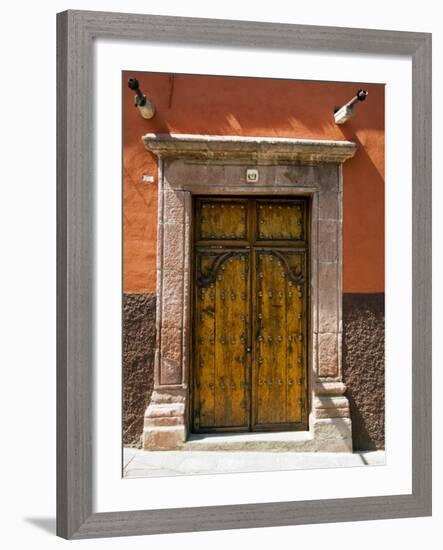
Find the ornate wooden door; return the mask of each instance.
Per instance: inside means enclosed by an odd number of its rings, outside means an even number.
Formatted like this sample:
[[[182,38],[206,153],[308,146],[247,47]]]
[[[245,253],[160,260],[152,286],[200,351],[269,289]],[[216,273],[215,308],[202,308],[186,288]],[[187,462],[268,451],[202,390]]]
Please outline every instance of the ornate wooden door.
[[[307,359],[308,203],[305,198],[224,198],[200,197],[195,199],[194,216],[194,260],[192,366],[192,429],[196,432],[307,429]]]

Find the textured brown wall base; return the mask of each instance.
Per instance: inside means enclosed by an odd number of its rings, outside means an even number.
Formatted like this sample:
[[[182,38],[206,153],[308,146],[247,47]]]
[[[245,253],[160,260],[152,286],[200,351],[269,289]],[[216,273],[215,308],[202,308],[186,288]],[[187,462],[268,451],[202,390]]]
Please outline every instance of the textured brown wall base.
[[[144,413],[150,398],[153,387],[153,381],[154,373],[153,366],[155,346],[155,315],[156,297],[152,294],[123,294],[123,441],[125,446],[141,446],[140,437],[143,431],[143,425]]]
[[[350,402],[353,431],[353,444],[355,450],[371,450],[384,448],[385,397],[384,386],[384,293],[375,294],[343,294],[343,376],[348,389],[346,394]],[[143,418],[153,387],[153,366],[155,342],[155,294],[124,294],[123,330],[123,440],[126,446],[140,446],[140,439],[143,429]]]
[[[346,394],[349,400],[351,413],[354,450],[368,450],[383,449],[385,444],[385,432],[384,428],[385,420],[385,358],[384,293],[374,294],[343,294],[343,373],[344,381],[348,388]]]

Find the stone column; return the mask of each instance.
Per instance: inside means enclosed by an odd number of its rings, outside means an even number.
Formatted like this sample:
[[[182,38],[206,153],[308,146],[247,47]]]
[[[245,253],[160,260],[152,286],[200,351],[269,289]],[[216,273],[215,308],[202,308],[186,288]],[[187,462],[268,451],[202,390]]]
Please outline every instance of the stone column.
[[[162,179],[162,161],[160,157],[158,209],[157,284],[157,336],[156,340],[154,389],[150,403],[145,413],[143,441],[144,450],[163,450],[180,448],[187,437],[186,425],[188,385],[187,380],[189,317],[190,226],[191,220],[191,193],[173,189]]]
[[[313,267],[313,299],[318,305],[312,308],[313,314],[313,327],[312,342],[313,346],[312,403],[310,420],[311,430],[320,449],[326,451],[352,451],[352,433],[348,399],[344,395],[346,388],[342,380],[341,354],[342,350],[342,164],[325,167],[319,172],[318,198],[314,203],[313,219],[315,227],[312,246],[317,248],[317,253],[313,255],[315,265]]]

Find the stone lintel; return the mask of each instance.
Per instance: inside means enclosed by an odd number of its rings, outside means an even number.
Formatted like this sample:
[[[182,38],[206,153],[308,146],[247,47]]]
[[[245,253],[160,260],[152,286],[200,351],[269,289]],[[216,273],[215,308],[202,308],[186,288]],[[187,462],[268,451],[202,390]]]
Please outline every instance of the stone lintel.
[[[250,162],[273,161],[277,163],[292,162],[308,164],[319,163],[342,163],[355,155],[357,146],[354,142],[346,141],[320,140],[313,140],[290,138],[227,136],[175,134],[156,134],[150,133],[143,136],[143,141],[146,148],[160,158],[183,158],[195,160],[216,160],[243,159]]]

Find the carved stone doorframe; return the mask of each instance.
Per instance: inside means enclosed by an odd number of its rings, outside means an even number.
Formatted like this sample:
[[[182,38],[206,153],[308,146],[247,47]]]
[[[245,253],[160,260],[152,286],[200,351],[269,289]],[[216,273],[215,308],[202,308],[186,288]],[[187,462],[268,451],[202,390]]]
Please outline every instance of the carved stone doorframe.
[[[356,146],[353,142],[277,138],[149,134],[143,138],[146,148],[158,157],[158,211],[156,343],[154,389],[150,403],[145,413],[143,445],[146,450],[161,450],[193,447],[192,438],[188,440],[190,341],[191,321],[192,195],[302,195],[311,197],[310,290],[310,325],[308,345],[308,365],[310,396],[309,432],[292,432],[293,436],[285,439],[285,449],[325,451],[352,451],[352,435],[348,401],[344,394],[346,388],[342,379],[342,163],[355,155]],[[258,169],[258,180],[252,184],[246,181],[246,170],[250,168]]]

